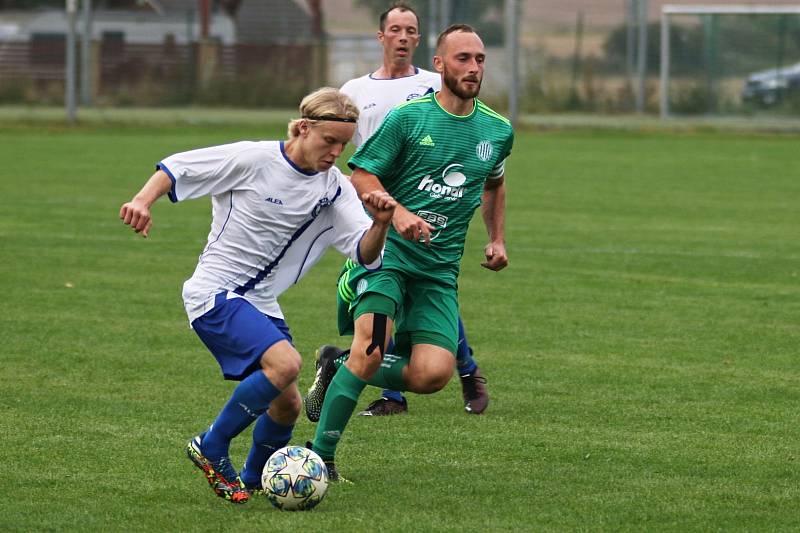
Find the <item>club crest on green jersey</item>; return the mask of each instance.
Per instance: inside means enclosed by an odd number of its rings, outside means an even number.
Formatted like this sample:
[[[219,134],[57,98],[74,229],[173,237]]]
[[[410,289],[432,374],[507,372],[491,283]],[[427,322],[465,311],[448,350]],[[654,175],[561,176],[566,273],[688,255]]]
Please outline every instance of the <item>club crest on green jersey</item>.
[[[459,171],[465,165],[457,164],[449,164],[442,172],[441,179],[445,184],[437,183],[430,174],[424,176],[420,181],[417,190],[429,192],[431,198],[443,198],[451,201],[455,201],[463,197],[464,188],[463,186],[467,179],[465,175]]]
[[[485,139],[476,145],[476,154],[479,160],[486,162],[489,161],[492,156],[493,152],[493,148],[491,142]]]
[[[368,286],[368,282],[367,280],[362,278],[358,283],[356,289],[357,294],[360,295],[364,293],[367,290]]]

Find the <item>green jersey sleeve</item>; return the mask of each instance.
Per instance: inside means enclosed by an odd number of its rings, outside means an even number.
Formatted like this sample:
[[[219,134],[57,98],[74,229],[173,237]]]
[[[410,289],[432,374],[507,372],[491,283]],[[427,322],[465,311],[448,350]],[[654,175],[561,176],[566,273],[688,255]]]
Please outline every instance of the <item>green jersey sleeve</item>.
[[[514,139],[514,133],[512,129],[509,134],[503,147],[503,150],[501,154],[500,160],[504,160],[508,158],[511,153],[513,147]]]
[[[376,131],[361,145],[348,162],[348,166],[352,169],[360,168],[375,175],[383,182],[391,179],[398,166],[397,161],[402,158],[406,137],[403,131],[401,114],[393,109],[386,117]]]

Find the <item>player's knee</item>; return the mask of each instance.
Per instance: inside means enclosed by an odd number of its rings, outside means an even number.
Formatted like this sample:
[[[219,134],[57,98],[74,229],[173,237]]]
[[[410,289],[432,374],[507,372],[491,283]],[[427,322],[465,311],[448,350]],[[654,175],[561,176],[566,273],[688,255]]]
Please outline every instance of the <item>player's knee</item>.
[[[363,352],[366,357],[381,359],[385,353],[392,325],[392,321],[388,315],[377,312],[361,315],[356,322],[356,329],[354,337],[354,345],[358,348],[359,352]]]
[[[449,381],[452,374],[452,370],[448,371],[442,371],[430,373],[421,377],[418,384],[421,393],[434,393],[444,388]]]
[[[425,359],[419,358],[415,361],[413,356],[410,371],[410,378],[412,390],[417,393],[426,394],[437,392],[446,386],[453,374],[453,367],[452,360],[445,358],[437,359],[431,358]]]
[[[375,348],[371,351],[368,351],[371,344],[371,340],[364,339],[364,340],[355,339],[351,349],[351,353],[346,365],[354,374],[362,379],[369,379],[378,369],[382,360],[379,349]]]
[[[286,378],[294,382],[298,377],[300,373],[302,365],[302,359],[298,352],[294,351],[290,355],[286,357],[283,367],[283,373]]]
[[[302,364],[302,359],[299,353],[287,342],[282,342],[274,345],[265,352],[261,359],[261,365],[271,382],[281,390],[296,380],[299,376]]]

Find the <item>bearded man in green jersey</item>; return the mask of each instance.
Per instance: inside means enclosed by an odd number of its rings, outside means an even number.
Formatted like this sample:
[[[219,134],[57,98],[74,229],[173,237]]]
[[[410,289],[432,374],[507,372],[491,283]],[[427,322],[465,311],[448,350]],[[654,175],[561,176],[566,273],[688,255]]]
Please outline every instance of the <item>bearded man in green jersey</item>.
[[[504,164],[513,146],[513,131],[510,122],[477,99],[483,77],[485,52],[481,39],[470,26],[453,24],[439,35],[433,64],[442,77],[442,90],[401,104],[391,111],[377,131],[359,149],[347,164],[354,170],[351,180],[357,191],[386,189],[398,202],[387,241],[382,270],[370,272],[357,266],[340,281],[340,292],[349,295],[349,305],[339,332],[354,334],[349,357],[338,371],[318,373],[314,387],[324,388],[324,403],[312,448],[326,461],[332,480],[340,479],[333,460],[336,448],[363,388],[369,384],[383,388],[427,394],[443,389],[453,372],[458,335],[457,279],[469,222],[479,204],[489,236],[483,266],[496,272],[508,265],[504,236],[505,204]],[[383,353],[394,327],[396,349],[394,354]],[[325,373],[333,379],[319,379]]]

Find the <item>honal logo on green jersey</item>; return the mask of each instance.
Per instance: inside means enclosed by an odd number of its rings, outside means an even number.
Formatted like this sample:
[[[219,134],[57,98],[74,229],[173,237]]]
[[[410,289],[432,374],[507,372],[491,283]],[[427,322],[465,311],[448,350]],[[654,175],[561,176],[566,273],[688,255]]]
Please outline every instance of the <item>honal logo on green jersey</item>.
[[[434,141],[430,135],[427,135],[418,143],[423,146],[434,147],[435,145]]]
[[[468,178],[461,172],[457,170],[464,167],[460,164],[451,164],[444,169],[441,176],[444,185],[437,183],[429,174],[423,177],[418,186],[418,190],[429,192],[431,198],[443,198],[451,201],[455,201],[463,197],[464,188],[463,186]]]

